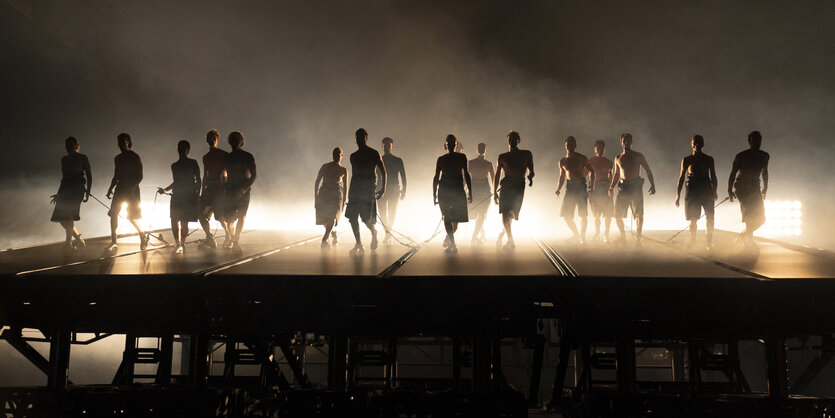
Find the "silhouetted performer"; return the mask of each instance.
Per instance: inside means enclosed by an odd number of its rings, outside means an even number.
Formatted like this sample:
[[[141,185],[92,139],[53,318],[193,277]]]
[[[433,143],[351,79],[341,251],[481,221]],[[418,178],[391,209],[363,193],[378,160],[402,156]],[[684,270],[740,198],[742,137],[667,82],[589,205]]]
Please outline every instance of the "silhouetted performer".
[[[735,197],[739,200],[742,218],[746,226],[742,234],[745,244],[753,244],[753,233],[765,223],[765,215],[764,202],[768,188],[768,170],[769,154],[761,150],[762,137],[759,131],[753,131],[747,136],[750,148],[737,154],[734,160],[728,183],[728,195],[731,202]],[[762,176],[762,190],[760,190],[760,176]]]
[[[518,147],[521,138],[518,132],[511,130],[507,135],[509,151],[498,156],[495,178],[500,180],[494,183],[494,202],[499,205],[499,211],[502,215],[503,230],[507,237],[507,242],[504,248],[509,249],[515,248],[515,243],[511,229],[511,223],[514,219],[518,220],[525,191],[525,174],[528,173],[527,177],[530,187],[532,187],[532,180],[535,174],[531,151],[521,150]],[[501,244],[501,235],[497,243]],[[506,174],[502,178],[502,171]],[[501,186],[501,193],[497,191]]]
[[[485,239],[485,231],[483,226],[491,203],[491,193],[494,177],[493,164],[485,159],[486,147],[484,143],[477,144],[478,157],[469,161],[469,170],[472,180],[472,185],[473,205],[470,206],[469,216],[475,220],[475,227],[473,231],[472,243],[484,243]]]
[[[143,170],[140,157],[132,150],[132,139],[127,133],[120,133],[117,138],[117,143],[121,151],[114,159],[115,166],[114,175],[106,195],[109,200],[112,196],[112,203],[109,211],[111,231],[111,244],[109,248],[112,252],[117,249],[116,239],[117,235],[118,220],[123,204],[127,206],[127,218],[137,231],[140,238],[140,249],[144,250],[148,244],[148,238],[135,220],[141,218],[141,211],[140,204],[141,200],[139,184],[143,178]]]
[[[579,238],[580,243],[584,243],[587,226],[588,206],[588,195],[586,179],[587,173],[591,173],[591,183],[595,185],[595,173],[586,156],[576,152],[576,139],[572,136],[568,136],[565,141],[566,156],[561,159],[558,164],[560,171],[556,196],[559,197],[564,183],[566,183],[566,189],[561,208],[561,214],[572,233],[574,238]],[[579,233],[574,221],[575,207],[581,222],[581,228]]]
[[[446,253],[457,253],[457,248],[454,237],[459,222],[468,222],[468,202],[473,202],[471,178],[467,167],[468,163],[465,155],[455,151],[457,141],[454,135],[450,134],[445,139],[445,149],[449,152],[438,158],[433,179],[433,200],[435,204],[439,205],[447,234],[444,243]],[[468,194],[464,189],[464,183],[466,183]]]
[[[601,218],[605,221],[603,241],[608,242],[609,238],[610,225],[614,210],[613,198],[608,194],[608,188],[611,183],[613,168],[613,162],[604,157],[605,151],[605,142],[602,140],[597,140],[594,145],[595,156],[588,160],[593,169],[594,179],[593,186],[590,193],[589,200],[592,216],[594,217],[595,231],[594,240],[599,239]]]
[[[355,134],[358,150],[351,154],[350,159],[352,167],[352,172],[345,215],[350,221],[356,244],[350,253],[358,253],[364,251],[361,241],[359,225],[360,218],[372,233],[371,249],[375,250],[378,244],[375,226],[377,213],[376,200],[385,195],[387,184],[387,172],[379,152],[367,146],[367,132],[360,127]],[[378,167],[381,174],[381,188],[376,191],[376,176],[375,171]]]
[[[51,222],[59,222],[66,232],[65,247],[72,249],[86,246],[85,242],[75,227],[74,222],[80,220],[80,204],[88,200],[92,182],[90,163],[86,155],[79,153],[80,146],[76,138],[70,137],[65,140],[67,155],[61,158],[62,178],[58,192],[53,196],[55,207],[51,218]]]
[[[621,137],[622,153],[615,158],[615,171],[607,193],[611,196],[616,185],[620,188],[615,201],[615,210],[616,222],[620,232],[620,239],[625,241],[625,228],[623,219],[627,217],[629,207],[636,220],[637,239],[641,241],[644,216],[643,185],[645,180],[640,176],[642,167],[645,171],[650,182],[649,195],[655,194],[655,187],[653,175],[643,154],[632,150],[633,139],[631,133],[623,133]]]
[[[387,178],[387,192],[379,200],[379,213],[386,230],[383,242],[387,243],[391,241],[391,233],[388,229],[394,227],[399,201],[405,199],[407,183],[404,167],[403,160],[393,155],[392,152],[394,142],[392,138],[387,137],[382,140],[383,155],[382,158],[386,170]],[[378,172],[377,176],[382,178],[382,173]]]
[[[322,248],[331,247],[328,243],[328,237],[332,234],[333,245],[337,243],[337,234],[332,230],[338,223],[345,201],[345,190],[347,174],[347,170],[341,163],[343,152],[341,148],[337,147],[332,152],[332,161],[322,165],[315,180],[314,191],[316,219],[316,225],[324,225],[325,231],[321,244]]]
[[[196,160],[187,157],[190,151],[190,143],[184,139],[177,143],[177,151],[180,159],[171,165],[173,181],[168,187],[159,189],[157,193],[162,194],[169,191],[173,191],[170,203],[170,215],[172,232],[175,239],[175,253],[180,254],[184,252],[185,241],[188,235],[188,223],[198,221],[200,191],[201,185],[200,168]]]
[[[675,205],[679,208],[682,185],[686,184],[685,208],[686,219],[690,221],[690,241],[695,243],[698,219],[702,216],[700,211],[704,208],[707,225],[707,243],[708,247],[712,246],[712,242],[714,227],[714,203],[717,198],[717,190],[718,182],[716,176],[713,158],[703,153],[702,150],[705,144],[704,139],[701,135],[694,135],[691,140],[692,154],[683,158],[677,186]],[[685,184],[685,174],[687,178]]]
[[[224,188],[223,184],[225,164],[228,153],[218,148],[219,134],[218,130],[212,129],[206,134],[206,141],[210,150],[202,157],[204,169],[200,202],[200,223],[206,236],[204,243],[210,248],[216,248],[217,244],[211,231],[209,221],[212,214],[224,230],[225,234],[224,246],[227,247],[231,245],[233,237],[229,230],[223,214],[224,208]]]
[[[257,176],[254,156],[250,153],[243,150],[244,140],[242,133],[236,131],[229,134],[228,142],[232,149],[226,159],[225,169],[227,176],[225,187],[225,198],[228,205],[223,216],[228,224],[229,233],[233,236],[230,248],[239,248],[239,241],[243,228],[250,201],[251,188]]]

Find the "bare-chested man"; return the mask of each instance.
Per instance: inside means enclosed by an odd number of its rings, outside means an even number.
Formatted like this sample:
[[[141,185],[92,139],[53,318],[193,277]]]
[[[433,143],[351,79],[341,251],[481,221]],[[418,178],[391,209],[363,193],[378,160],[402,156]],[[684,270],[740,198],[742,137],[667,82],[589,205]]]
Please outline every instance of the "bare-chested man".
[[[113,200],[109,211],[111,231],[111,243],[109,250],[114,252],[117,248],[116,243],[118,220],[123,204],[127,204],[127,218],[137,231],[140,238],[140,249],[144,250],[148,244],[148,238],[135,220],[141,218],[141,211],[140,204],[141,200],[139,184],[143,178],[143,171],[140,157],[132,149],[132,139],[127,133],[120,133],[116,139],[121,152],[114,159],[115,166],[114,175],[108,189],[106,197]]]
[[[576,139],[572,136],[568,136],[565,141],[566,156],[561,159],[558,164],[560,171],[558,187],[554,194],[559,198],[563,184],[567,181],[566,190],[561,209],[561,214],[572,233],[574,239],[579,238],[580,244],[585,243],[585,235],[587,227],[588,204],[588,195],[586,179],[587,173],[591,173],[591,183],[595,185],[595,173],[586,156],[576,152]],[[575,207],[577,209],[581,222],[581,228],[579,234],[574,219]]]
[[[405,199],[407,183],[403,160],[393,155],[392,152],[394,144],[394,139],[385,136],[382,140],[383,155],[382,156],[383,164],[386,168],[387,182],[387,192],[379,200],[379,212],[381,220],[386,229],[383,243],[390,243],[392,238],[390,228],[394,228],[397,210],[400,200]],[[382,173],[378,172],[377,176],[382,178]]]
[[[445,148],[448,152],[437,159],[435,173],[433,179],[433,200],[440,208],[447,235],[444,241],[445,253],[457,253],[457,246],[453,235],[457,230],[459,222],[468,222],[468,204],[473,202],[471,178],[467,166],[467,160],[465,155],[455,151],[457,142],[455,135],[449,134],[445,140]],[[466,183],[468,194],[464,192],[464,183]]]
[[[337,234],[333,229],[338,223],[345,201],[345,192],[347,176],[347,170],[341,163],[343,152],[341,148],[337,147],[332,152],[332,161],[322,165],[315,181],[314,188],[316,223],[325,227],[325,232],[321,244],[321,248],[329,248],[328,238],[332,233],[332,244],[337,244]]]
[[[367,145],[368,133],[361,127],[355,133],[358,150],[351,154],[350,159],[352,167],[352,174],[348,194],[349,198],[345,211],[345,215],[350,221],[356,244],[350,252],[355,255],[364,251],[360,237],[359,218],[368,228],[372,233],[371,249],[376,250],[378,243],[375,226],[377,214],[376,200],[385,195],[387,184],[387,175],[386,168],[378,151],[375,150]],[[381,174],[381,187],[377,190],[376,183],[376,171],[378,167]]]
[[[747,136],[750,148],[737,154],[734,160],[728,183],[728,195],[731,202],[735,197],[739,200],[742,218],[746,226],[742,234],[744,241],[746,245],[753,245],[753,233],[765,223],[765,217],[764,200],[767,194],[769,177],[768,170],[769,154],[761,150],[762,137],[759,131],[753,131]],[[762,190],[760,190],[760,177],[762,177]]]
[[[675,204],[678,208],[680,204],[680,195],[682,187],[685,183],[685,174],[687,178],[686,182],[685,213],[686,217],[690,222],[690,243],[696,242],[697,220],[701,217],[701,211],[703,207],[706,219],[707,241],[707,246],[711,248],[714,229],[714,203],[717,198],[717,189],[718,183],[715,172],[714,159],[702,152],[705,143],[702,135],[694,135],[691,140],[692,154],[687,156],[682,159],[680,175],[678,180]]]
[[[210,248],[216,248],[217,244],[210,228],[209,220],[214,212],[215,219],[219,222],[225,233],[224,247],[231,246],[233,237],[229,230],[223,214],[223,186],[224,170],[228,153],[218,148],[219,134],[218,130],[212,129],[206,134],[206,141],[210,149],[202,158],[204,169],[200,202],[200,215],[199,220],[206,236],[204,243]]]
[[[251,188],[257,177],[255,160],[252,154],[243,150],[244,140],[242,133],[236,131],[229,134],[228,142],[233,150],[227,155],[224,169],[227,175],[225,187],[225,198],[227,202],[224,217],[228,224],[229,234],[233,236],[230,248],[239,249],[239,241],[243,228],[250,201]]]
[[[642,167],[645,171],[650,182],[649,195],[655,194],[654,177],[643,154],[632,150],[633,137],[629,132],[621,134],[621,144],[624,151],[615,158],[615,171],[608,192],[611,197],[616,184],[620,189],[615,200],[615,214],[621,240],[625,240],[625,231],[624,220],[630,207],[636,220],[636,235],[639,242],[641,240],[644,217],[643,190],[644,179],[640,177]]]
[[[92,180],[90,164],[86,155],[79,153],[80,146],[76,138],[68,137],[65,141],[66,156],[62,157],[61,162],[62,177],[58,193],[53,196],[55,207],[51,218],[51,222],[59,222],[65,231],[65,248],[74,249],[85,247],[86,243],[76,228],[74,222],[80,220],[80,207],[82,202],[88,201],[92,184]]]
[[[479,243],[484,243],[485,239],[485,231],[483,226],[491,203],[491,192],[494,179],[493,164],[485,159],[486,147],[486,143],[478,143],[477,148],[478,154],[477,158],[470,160],[468,166],[472,180],[473,190],[472,188],[473,203],[470,207],[469,216],[475,220],[475,227],[473,231],[472,241],[474,244]]]
[[[605,152],[605,142],[602,140],[597,140],[594,144],[595,157],[593,157],[588,161],[593,168],[594,179],[593,186],[590,193],[589,200],[592,215],[594,219],[595,230],[594,239],[599,239],[601,218],[603,218],[604,224],[604,233],[603,238],[604,242],[609,242],[609,237],[610,225],[614,210],[613,198],[608,193],[608,188],[611,183],[613,168],[613,162],[604,156]]]
[[[501,179],[494,183],[494,202],[499,205],[499,211],[502,215],[503,230],[507,237],[507,242],[503,248],[508,249],[515,249],[515,244],[511,228],[512,219],[518,220],[525,191],[525,176],[527,172],[528,186],[532,188],[532,180],[535,174],[531,151],[518,149],[521,138],[518,132],[511,130],[507,135],[509,151],[498,156],[495,179]],[[496,244],[501,245],[501,236]],[[501,185],[501,194],[497,191]],[[503,170],[505,175],[501,176]]]

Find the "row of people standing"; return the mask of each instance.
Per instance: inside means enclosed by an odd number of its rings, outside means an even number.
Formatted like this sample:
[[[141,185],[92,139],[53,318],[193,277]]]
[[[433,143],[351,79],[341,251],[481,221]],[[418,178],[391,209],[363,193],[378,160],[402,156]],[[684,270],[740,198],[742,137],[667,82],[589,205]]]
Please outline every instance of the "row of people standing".
[[[176,148],[180,158],[171,165],[173,181],[168,187],[158,189],[158,194],[171,192],[172,196],[170,204],[171,226],[175,241],[176,253],[182,253],[188,232],[188,222],[199,221],[206,235],[204,245],[214,248],[217,244],[210,228],[209,220],[213,214],[225,231],[224,247],[233,248],[238,246],[249,204],[251,187],[257,176],[254,156],[243,150],[244,136],[238,131],[229,134],[228,141],[233,151],[227,152],[218,148],[219,133],[216,129],[207,132],[206,141],[210,149],[203,157],[204,170],[202,175],[197,161],[188,157],[190,150],[189,141],[179,141]],[[110,251],[117,250],[117,228],[122,209],[126,208],[126,218],[136,230],[140,238],[140,248],[144,250],[148,246],[149,232],[143,231],[136,220],[142,217],[140,184],[143,179],[143,168],[141,158],[132,150],[133,144],[130,134],[122,133],[117,136],[117,142],[120,152],[114,159],[114,174],[106,195],[111,201],[108,213],[110,218],[111,238]],[[87,245],[73,222],[80,220],[80,205],[91,197],[92,173],[88,157],[80,152],[80,144],[76,138],[70,137],[65,140],[67,155],[62,158],[62,180],[57,194],[53,196],[55,207],[51,220],[60,223],[65,230],[66,236],[65,245],[69,248],[79,248]]]
[[[576,139],[570,136],[565,139],[566,156],[559,161],[560,174],[556,194],[559,198],[564,183],[566,187],[560,214],[577,240],[584,242],[587,225],[588,203],[595,222],[595,239],[600,238],[600,223],[602,217],[605,222],[603,239],[608,241],[611,218],[615,218],[622,241],[625,237],[624,219],[630,209],[636,221],[636,237],[641,239],[644,220],[643,181],[641,170],[645,171],[650,184],[649,194],[655,194],[655,184],[652,172],[644,155],[632,149],[633,138],[631,134],[625,133],[619,137],[623,151],[612,161],[605,157],[605,141],[599,140],[594,143],[595,156],[590,159],[576,151]],[[749,149],[739,153],[735,156],[728,181],[728,200],[738,199],[745,227],[741,237],[746,245],[753,244],[753,234],[765,221],[764,201],[768,188],[768,170],[769,154],[761,150],[762,136],[759,131],[752,131],[748,136]],[[682,158],[674,205],[679,208],[682,187],[685,186],[685,217],[689,222],[691,241],[695,241],[698,220],[704,215],[706,219],[707,246],[711,247],[713,242],[715,202],[718,198],[718,182],[713,158],[703,152],[705,141],[702,135],[694,135],[689,142],[693,153]],[[579,231],[574,220],[576,208],[581,223]],[[617,197],[613,199],[616,186],[619,190]]]

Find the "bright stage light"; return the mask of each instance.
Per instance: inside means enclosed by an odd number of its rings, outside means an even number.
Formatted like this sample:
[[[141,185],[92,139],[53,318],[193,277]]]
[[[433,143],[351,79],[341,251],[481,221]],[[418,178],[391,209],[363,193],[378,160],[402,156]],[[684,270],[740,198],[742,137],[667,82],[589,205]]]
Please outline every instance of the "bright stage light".
[[[765,202],[766,222],[760,232],[762,235],[775,237],[782,236],[798,236],[802,234],[802,202],[794,200],[775,201],[767,200]]]

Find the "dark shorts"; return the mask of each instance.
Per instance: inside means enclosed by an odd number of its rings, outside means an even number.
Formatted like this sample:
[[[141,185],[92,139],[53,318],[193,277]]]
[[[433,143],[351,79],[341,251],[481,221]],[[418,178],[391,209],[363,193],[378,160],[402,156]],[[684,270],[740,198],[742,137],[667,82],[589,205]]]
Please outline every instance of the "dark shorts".
[[[612,197],[608,193],[608,188],[610,184],[607,180],[600,182],[596,182],[594,190],[589,195],[589,201],[591,208],[592,215],[596,217],[604,217],[609,218],[613,216],[614,208],[614,202]]]
[[[206,188],[202,193],[200,197],[200,212],[204,218],[209,218],[215,212],[215,219],[221,219],[223,208],[222,209],[223,201],[223,185],[218,182],[208,182]]]
[[[62,179],[58,192],[55,198],[55,207],[50,220],[54,222],[69,221],[76,221],[80,220],[80,206],[83,200],[86,189],[86,181],[83,176],[77,177],[69,177]]]
[[[644,211],[643,190],[644,178],[637,178],[629,181],[622,181],[619,185],[619,190],[615,200],[615,217],[622,218],[627,218],[628,210],[631,208],[633,216],[643,215]]]
[[[462,182],[448,181],[441,179],[438,190],[438,202],[444,221],[453,222],[468,222],[468,205],[467,198]]]
[[[490,207],[492,191],[490,189],[490,185],[489,180],[485,179],[480,180],[472,180],[471,184],[473,188],[472,193],[473,197],[473,201],[469,206],[469,216],[472,218],[485,215]]]
[[[349,188],[349,195],[348,202],[345,209],[345,217],[351,220],[355,220],[359,218],[365,223],[376,224],[377,209],[375,196],[376,190],[375,179],[371,179],[359,177],[352,177]]]
[[[117,185],[112,198],[111,208],[107,215],[112,217],[116,216],[120,213],[123,204],[127,204],[127,219],[131,220],[140,219],[142,215],[140,205],[141,201],[140,190],[138,186],[132,189],[125,190],[124,188],[120,188],[118,184]]]
[[[759,179],[755,182],[742,182],[738,180],[734,183],[735,194],[740,204],[741,213],[743,222],[765,222],[765,211]]]
[[[519,219],[519,213],[521,209],[525,191],[525,179],[506,176],[500,181],[501,189],[499,193],[499,212],[512,217],[517,220]]]
[[[564,217],[573,218],[575,213],[575,209],[576,207],[580,217],[587,217],[588,211],[588,193],[585,179],[579,179],[581,180],[568,181],[566,187],[561,208],[560,216]]]
[[[686,186],[685,209],[686,220],[696,220],[701,217],[702,207],[706,216],[712,217],[714,213],[714,194],[711,182],[708,178],[691,178],[687,180]]]
[[[191,192],[177,192],[176,186],[170,202],[170,217],[173,221],[190,222],[194,222],[198,220],[199,208],[199,195],[196,190]]]
[[[336,184],[322,184],[318,191],[316,208],[316,225],[325,225],[331,223],[337,226],[339,217],[341,216],[344,199],[344,192],[341,183]]]
[[[227,183],[224,192],[225,207],[223,211],[223,219],[229,222],[232,222],[242,217],[245,217],[248,211],[250,200],[250,189],[246,184],[240,183]]]

